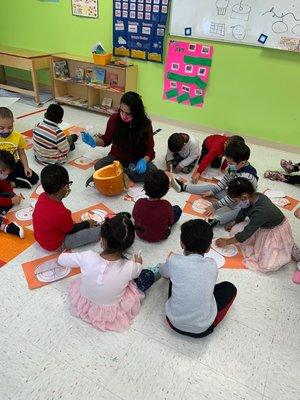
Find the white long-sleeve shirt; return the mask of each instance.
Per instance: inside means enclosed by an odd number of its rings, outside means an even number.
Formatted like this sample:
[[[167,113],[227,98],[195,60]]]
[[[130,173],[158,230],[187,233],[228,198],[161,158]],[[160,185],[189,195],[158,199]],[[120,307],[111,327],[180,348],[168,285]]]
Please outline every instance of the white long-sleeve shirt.
[[[82,276],[81,279],[81,295],[100,306],[106,306],[115,304],[119,302],[124,294],[129,282],[139,276],[142,270],[142,265],[131,260],[123,259],[115,261],[108,261],[101,257],[101,255],[93,251],[90,250],[79,253],[63,253],[59,256],[58,261],[59,264],[66,267],[80,267]]]
[[[199,140],[193,136],[189,134],[189,139],[187,143],[185,143],[183,147],[178,153],[179,155],[182,159],[179,164],[180,167],[185,167],[189,165],[195,161],[199,156],[200,155],[200,151]],[[170,161],[174,159],[174,153],[172,152],[168,149],[167,151],[166,162]]]

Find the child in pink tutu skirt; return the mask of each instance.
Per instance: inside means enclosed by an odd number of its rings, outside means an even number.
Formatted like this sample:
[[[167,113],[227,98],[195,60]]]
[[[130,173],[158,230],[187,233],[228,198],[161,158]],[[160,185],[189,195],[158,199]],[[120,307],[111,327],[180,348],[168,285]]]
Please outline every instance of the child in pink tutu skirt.
[[[80,266],[82,276],[72,281],[69,288],[69,295],[71,306],[71,313],[75,316],[80,318],[102,331],[112,330],[120,332],[128,329],[139,312],[144,293],[154,282],[158,274],[149,269],[142,270],[142,259],[140,255],[134,255],[134,260],[127,259],[123,254],[134,243],[135,231],[133,223],[123,212],[110,219],[106,219],[101,228],[101,234],[100,243],[103,249],[100,254],[90,250],[79,253],[64,253],[59,256],[58,263],[63,266],[68,267]]]
[[[244,178],[236,178],[229,183],[228,190],[229,197],[238,204],[241,209],[236,218],[234,223],[226,225],[225,229],[232,232],[235,236],[231,238],[219,238],[215,243],[221,247],[231,244],[240,243],[243,252],[245,264],[247,268],[265,273],[277,270],[297,257],[297,247],[294,242],[290,225],[282,212],[268,197],[261,193],[256,193],[250,181]],[[249,218],[249,223],[243,222],[247,217]]]

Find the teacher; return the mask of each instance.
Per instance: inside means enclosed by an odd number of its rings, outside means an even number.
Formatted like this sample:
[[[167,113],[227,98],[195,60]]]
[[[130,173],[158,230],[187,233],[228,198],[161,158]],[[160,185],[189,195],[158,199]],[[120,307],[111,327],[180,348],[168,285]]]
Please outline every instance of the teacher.
[[[121,98],[119,110],[109,118],[104,135],[96,134],[94,138],[97,146],[105,147],[112,144],[109,154],[105,157],[99,160],[95,165],[96,170],[113,163],[116,159],[122,164],[125,173],[132,182],[143,182],[147,172],[157,168],[151,161],[155,158],[153,134],[152,124],[145,112],[144,106],[140,95],[134,92],[126,92]],[[86,181],[86,187],[93,181],[93,176]]]

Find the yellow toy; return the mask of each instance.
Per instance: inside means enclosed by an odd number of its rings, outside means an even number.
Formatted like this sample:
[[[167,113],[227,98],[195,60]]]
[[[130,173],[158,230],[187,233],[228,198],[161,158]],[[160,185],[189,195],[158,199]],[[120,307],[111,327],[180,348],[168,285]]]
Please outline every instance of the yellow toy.
[[[100,193],[109,196],[113,196],[121,194],[124,189],[124,175],[122,166],[119,161],[114,161],[113,163],[98,170],[93,173],[93,179],[95,186]]]

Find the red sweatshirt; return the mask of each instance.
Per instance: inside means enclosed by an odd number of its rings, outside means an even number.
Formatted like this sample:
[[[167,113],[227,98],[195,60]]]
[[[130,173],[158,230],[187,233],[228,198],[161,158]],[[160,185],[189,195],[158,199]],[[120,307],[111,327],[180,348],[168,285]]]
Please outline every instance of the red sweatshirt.
[[[114,142],[114,136],[116,129],[116,122],[119,117],[119,113],[115,113],[108,120],[105,134],[100,138],[105,142],[105,146],[112,144],[110,154],[115,157],[121,161],[127,161],[128,163],[137,161],[134,156],[134,148],[130,147],[125,150],[118,147]],[[151,162],[155,157],[154,147],[153,132],[152,126],[150,123],[148,138],[146,143],[147,147],[146,152],[143,157],[148,156]]]
[[[197,172],[201,174],[211,163],[215,158],[223,157],[224,155],[224,146],[228,139],[228,136],[216,134],[217,135],[211,135],[206,138],[203,143],[208,152],[203,158],[199,164],[198,169],[197,167]],[[223,171],[227,166],[226,160],[224,160],[224,161],[221,168]]]
[[[13,205],[11,198],[7,197],[3,197],[2,198],[1,193],[10,193],[14,194],[13,190],[9,183],[8,182],[4,180],[0,180],[0,207],[3,206],[9,206]]]

